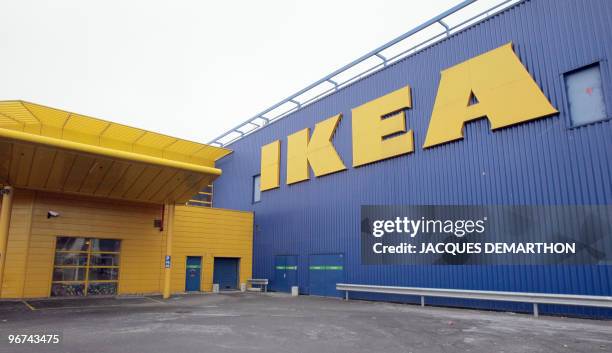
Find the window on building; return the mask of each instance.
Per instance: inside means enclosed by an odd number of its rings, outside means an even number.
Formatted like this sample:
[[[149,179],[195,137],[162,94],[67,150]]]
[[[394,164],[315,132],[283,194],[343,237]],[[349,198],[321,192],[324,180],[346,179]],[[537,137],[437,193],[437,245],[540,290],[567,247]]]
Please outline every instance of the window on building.
[[[58,237],[56,241],[56,248],[51,291],[51,296],[77,296],[100,295],[114,295],[117,291],[119,268],[120,240],[66,237]]]
[[[253,177],[253,198],[252,196],[253,203],[260,202],[261,200],[260,180],[260,175],[257,175]]]
[[[577,126],[595,122],[607,119],[606,109],[600,68],[600,64],[594,64],[566,73],[564,76],[569,107],[570,118],[572,126]]]
[[[190,199],[186,204],[189,206],[212,207],[213,195],[213,186],[212,184],[205,187]]]

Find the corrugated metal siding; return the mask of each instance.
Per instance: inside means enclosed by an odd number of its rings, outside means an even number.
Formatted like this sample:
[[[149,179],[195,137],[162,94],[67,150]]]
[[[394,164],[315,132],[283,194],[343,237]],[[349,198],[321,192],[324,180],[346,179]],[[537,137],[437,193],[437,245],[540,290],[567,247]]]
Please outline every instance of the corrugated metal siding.
[[[319,253],[346,253],[346,282],[431,287],[612,295],[612,266],[360,266],[360,204],[612,204],[612,123],[607,121],[578,128],[570,128],[562,74],[572,69],[600,60],[609,115],[612,110],[612,39],[611,2],[605,0],[573,1],[534,0],[524,2],[345,88],[231,145],[235,152],[217,163],[224,173],[215,183],[215,207],[255,211],[255,223],[253,276],[273,279],[274,254],[299,254],[299,281],[302,291],[308,292],[308,255]],[[467,123],[463,140],[425,150],[421,150],[438,86],[440,71],[511,41],[515,44],[513,49],[560,114],[555,116],[491,132],[487,120]],[[351,165],[351,109],[408,84],[412,85],[413,107],[407,114],[407,127],[414,130],[416,153],[356,168],[289,186],[285,184],[286,162],[286,136],[338,113],[345,114],[336,132],[334,144],[345,164]],[[281,185],[279,189],[263,192],[261,203],[251,204],[252,176],[259,173],[259,153],[261,146],[277,139],[282,140]],[[491,308],[526,310],[526,305],[476,302],[438,299],[437,303],[451,305],[472,305]],[[612,316],[612,311],[573,308],[543,307],[543,312]]]
[[[107,200],[16,189],[8,243],[6,275],[3,281],[2,298],[36,298],[49,296],[52,279],[56,240],[57,236],[68,236],[116,239],[121,239],[120,262],[119,294],[150,293],[159,293],[161,284],[165,235],[152,226],[152,220],[160,216],[160,207],[156,205],[122,202],[114,200]],[[48,219],[46,214],[50,209],[60,213],[61,217]]]
[[[252,262],[252,248],[253,214],[251,213],[205,207],[176,206],[173,241],[171,292],[185,292],[186,256],[202,256],[202,264],[201,291],[212,291],[214,266],[214,257],[230,257],[239,259],[239,283],[246,283],[247,278],[251,278]]]
[[[166,232],[153,227],[152,220],[161,217],[161,207],[157,205],[117,201],[16,189],[7,250],[6,272],[2,284],[1,298],[36,298],[49,296],[54,262],[56,237],[67,236],[121,239],[119,294],[159,293],[163,285],[163,279]],[[173,243],[171,289],[173,293],[185,292],[186,256],[203,256],[201,290],[212,291],[213,262],[215,257],[234,257],[240,259],[239,279],[241,284],[251,277],[253,217],[252,213],[204,207],[176,206]],[[46,215],[49,209],[60,213],[61,217],[48,219]]]

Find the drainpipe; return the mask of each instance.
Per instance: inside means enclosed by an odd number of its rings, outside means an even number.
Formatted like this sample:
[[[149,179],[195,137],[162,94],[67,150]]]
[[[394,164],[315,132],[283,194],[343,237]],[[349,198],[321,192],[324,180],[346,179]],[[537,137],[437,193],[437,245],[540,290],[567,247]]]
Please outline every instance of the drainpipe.
[[[2,290],[3,275],[5,264],[9,230],[13,199],[14,192],[13,188],[9,186],[6,186],[0,190],[0,194],[2,195],[2,201],[0,213],[0,294]]]
[[[168,210],[167,218],[166,231],[166,253],[164,267],[164,280],[163,295],[163,299],[166,299],[170,297],[171,267],[172,246],[173,230],[174,216],[175,210],[175,206],[172,202],[172,204],[167,204],[165,208]]]

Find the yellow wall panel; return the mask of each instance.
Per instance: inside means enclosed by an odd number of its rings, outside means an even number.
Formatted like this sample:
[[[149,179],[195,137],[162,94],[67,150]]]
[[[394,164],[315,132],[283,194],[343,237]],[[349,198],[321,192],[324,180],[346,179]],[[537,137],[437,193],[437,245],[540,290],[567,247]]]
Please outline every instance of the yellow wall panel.
[[[260,190],[263,191],[276,188],[280,186],[280,139],[273,142],[263,146],[262,145],[261,152],[260,182]]]
[[[26,191],[18,190],[14,204],[7,256],[7,267],[21,268],[20,274],[11,270],[14,274],[4,280],[4,286],[1,296],[5,298],[17,298],[48,297],[50,293],[56,236],[88,237],[121,239],[119,294],[159,293],[163,233],[153,226],[153,220],[161,218],[161,206],[105,200],[38,192],[34,204],[28,202],[24,195]],[[60,213],[59,217],[50,219],[46,217],[49,209]],[[29,245],[21,240],[29,235]],[[31,225],[27,220],[31,214]],[[23,230],[31,228],[31,232]],[[21,212],[25,207],[27,212]]]
[[[406,114],[405,110],[412,107],[410,86],[406,86],[352,109],[353,158],[353,166],[356,167],[381,160],[413,152],[414,148],[414,138],[412,129],[406,132]]]
[[[18,298],[23,296],[24,283],[26,264],[30,238],[31,217],[34,198],[34,192],[20,192],[15,195],[11,218],[11,222],[9,232],[10,236],[7,246],[7,251],[3,282],[1,287],[0,298]]]
[[[17,189],[14,200],[7,253],[5,274],[0,293],[0,298],[37,298],[50,296],[56,237],[64,236],[121,239],[121,244],[118,294],[143,294],[160,293],[163,286],[163,270],[166,234],[153,226],[153,220],[161,218],[162,205],[155,205],[32,191]],[[214,257],[240,257],[239,279],[242,284],[251,276],[252,256],[252,237],[253,213],[198,207],[177,206],[174,227],[172,263],[172,293],[184,292],[186,256],[203,256],[202,281],[202,290],[211,290]],[[47,219],[48,210],[58,211],[59,217]]]
[[[205,291],[212,291],[214,257],[234,257],[239,258],[239,283],[245,283],[252,273],[252,248],[253,214],[249,212],[236,211],[201,207],[177,206],[175,210],[175,219],[173,239],[172,272],[171,292],[183,292],[185,288],[186,256],[202,256],[202,268],[201,289]],[[214,224],[218,226],[210,226]]]
[[[309,128],[304,129],[288,136],[287,141],[287,171],[286,184],[292,184],[309,179],[309,165],[317,177],[340,171],[347,169],[332,144],[333,135],[342,116],[343,115],[339,114],[316,124],[314,131],[310,137]]]
[[[552,105],[513,51],[512,42],[475,57],[442,71],[439,86],[423,148],[427,148],[463,138],[463,128],[466,122],[486,117],[489,121],[492,130],[552,115],[558,112]],[[476,97],[477,103],[470,105],[471,97]]]

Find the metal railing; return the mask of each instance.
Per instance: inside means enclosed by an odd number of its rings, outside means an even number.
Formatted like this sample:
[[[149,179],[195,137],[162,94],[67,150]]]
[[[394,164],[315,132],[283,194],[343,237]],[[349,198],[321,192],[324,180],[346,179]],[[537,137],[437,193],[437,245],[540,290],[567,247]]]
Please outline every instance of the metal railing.
[[[517,292],[488,291],[470,290],[428,288],[386,286],[337,283],[336,289],[345,292],[345,299],[349,300],[349,292],[361,292],[391,294],[408,295],[420,296],[421,300],[421,306],[425,306],[425,297],[436,297],[470,299],[500,301],[529,303],[533,305],[533,315],[538,318],[539,312],[538,304],[552,304],[574,306],[583,306],[607,308],[612,308],[612,297],[608,296],[579,295],[561,294]]]
[[[226,146],[255,131],[290,114],[308,105],[367,75],[371,74],[395,62],[424,49],[466,27],[496,14],[511,6],[525,0],[492,0],[497,2],[476,14],[469,13],[470,5],[483,2],[475,0],[464,0],[464,1],[385,44],[375,49],[268,108],[210,141],[209,144],[221,147]],[[417,35],[422,34],[431,29],[437,30],[419,41]],[[455,24],[449,24],[455,17],[462,18]],[[417,40],[416,44],[410,41]]]

